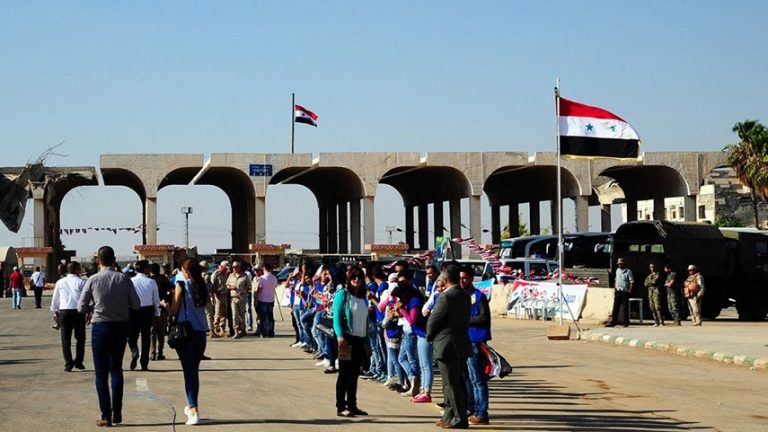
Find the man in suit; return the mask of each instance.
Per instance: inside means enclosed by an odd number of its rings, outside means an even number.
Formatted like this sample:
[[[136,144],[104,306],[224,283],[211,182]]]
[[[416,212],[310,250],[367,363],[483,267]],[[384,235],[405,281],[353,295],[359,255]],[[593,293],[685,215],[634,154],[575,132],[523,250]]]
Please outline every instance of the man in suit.
[[[427,322],[427,340],[433,343],[436,358],[443,381],[443,391],[445,407],[442,419],[436,422],[437,426],[447,429],[468,429],[467,398],[464,373],[467,360],[471,352],[471,347],[468,335],[468,328],[471,310],[471,301],[469,293],[460,287],[460,268],[454,264],[448,264],[443,271],[448,288],[441,293]]]

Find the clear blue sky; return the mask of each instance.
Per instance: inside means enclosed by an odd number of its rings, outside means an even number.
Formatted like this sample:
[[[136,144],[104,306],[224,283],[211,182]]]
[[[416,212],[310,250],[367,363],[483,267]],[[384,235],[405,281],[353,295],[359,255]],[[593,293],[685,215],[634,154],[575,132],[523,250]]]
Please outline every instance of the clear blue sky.
[[[258,2],[254,1],[83,2],[5,1],[0,4],[0,165],[17,166],[35,158],[45,147],[66,141],[60,150],[69,157],[50,159],[50,165],[96,165],[102,153],[145,153],[282,152],[290,149],[290,95],[320,115],[319,128],[297,127],[297,151],[314,153],[336,151],[554,151],[552,87],[560,76],[563,96],[610,109],[633,124],[643,139],[643,151],[718,150],[737,138],[730,130],[735,122],[751,117],[766,121],[768,68],[768,1],[525,2],[519,1]],[[182,243],[180,205],[193,205],[192,240],[204,249],[228,246],[229,208],[224,194],[212,188],[171,188],[159,196],[160,241]],[[62,227],[121,226],[141,223],[139,199],[122,188],[80,188],[66,197]],[[310,193],[298,187],[279,186],[268,197],[268,241],[316,246],[316,218],[294,208],[316,208]],[[402,211],[395,192],[383,185],[377,201],[377,241],[386,241],[385,225],[402,225]],[[102,242],[113,242],[126,254],[140,236],[110,235],[65,238],[64,243],[85,255]],[[0,244],[22,245],[31,234],[31,205],[21,233],[15,236],[0,226]],[[484,208],[484,227],[491,217]]]

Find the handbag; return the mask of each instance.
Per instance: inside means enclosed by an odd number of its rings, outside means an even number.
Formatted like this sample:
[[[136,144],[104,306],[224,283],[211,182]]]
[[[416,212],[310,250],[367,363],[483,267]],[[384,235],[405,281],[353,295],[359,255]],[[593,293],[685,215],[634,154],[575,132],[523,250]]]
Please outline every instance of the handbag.
[[[176,322],[169,327],[167,343],[170,348],[175,349],[182,347],[192,336],[194,331],[189,321],[179,321],[176,318]],[[187,314],[186,303],[186,293],[182,293],[182,301],[186,317]]]
[[[321,331],[327,335],[331,337],[335,337],[335,333],[333,327],[333,318],[326,315],[326,316],[320,319],[317,324],[317,329]]]

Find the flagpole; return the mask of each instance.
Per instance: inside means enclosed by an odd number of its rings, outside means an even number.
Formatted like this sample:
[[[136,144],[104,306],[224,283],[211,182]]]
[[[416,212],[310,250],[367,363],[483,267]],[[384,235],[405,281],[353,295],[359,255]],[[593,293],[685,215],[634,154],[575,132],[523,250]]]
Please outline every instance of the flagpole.
[[[556,86],[554,90],[555,96],[556,120],[557,161],[557,198],[558,212],[557,216],[558,224],[558,300],[560,304],[559,325],[563,325],[562,307],[563,297],[562,289],[563,261],[563,238],[562,234],[563,230],[562,205],[561,167],[560,129],[560,108],[559,104],[560,92],[560,81],[558,76],[556,82]]]
[[[291,154],[294,154],[295,131],[295,93],[292,93],[292,97],[291,118],[291,125],[292,123],[291,132]]]

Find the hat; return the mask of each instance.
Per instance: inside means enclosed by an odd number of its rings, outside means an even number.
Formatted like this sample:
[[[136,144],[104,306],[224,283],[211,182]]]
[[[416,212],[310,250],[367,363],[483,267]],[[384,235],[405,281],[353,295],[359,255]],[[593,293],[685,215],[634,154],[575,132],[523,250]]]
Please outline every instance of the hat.
[[[230,265],[229,261],[225,260],[221,261],[220,265],[222,266],[229,267]]]
[[[390,282],[397,282],[398,276],[398,274],[393,272],[388,277],[387,281]]]
[[[19,270],[18,266],[14,266],[13,269],[13,271],[17,271]]]
[[[240,267],[240,262],[238,261],[233,261],[232,263],[232,267]]]
[[[687,270],[689,271],[693,270],[697,270],[697,267],[694,265],[692,264],[688,266]]]
[[[200,260],[199,266],[204,269],[206,269],[208,268],[208,264],[206,260],[202,260],[201,262]]]
[[[625,262],[623,258],[618,258],[617,263],[618,264],[625,264]]]

